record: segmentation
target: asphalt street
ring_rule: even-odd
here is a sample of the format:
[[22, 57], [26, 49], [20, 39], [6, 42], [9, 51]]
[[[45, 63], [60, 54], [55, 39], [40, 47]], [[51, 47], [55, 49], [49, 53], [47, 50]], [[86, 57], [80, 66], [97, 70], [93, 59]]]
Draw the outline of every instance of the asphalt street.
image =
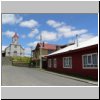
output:
[[46, 71], [34, 68], [21, 67], [17, 67], [9, 65], [7, 66], [8, 65], [3, 65], [1, 70], [2, 70], [1, 78], [2, 82], [1, 81], [3, 87], [4, 86], [93, 86], [93, 84], [80, 81], [65, 77], [60, 76], [57, 74], [56, 73], [54, 74], [51, 72]]

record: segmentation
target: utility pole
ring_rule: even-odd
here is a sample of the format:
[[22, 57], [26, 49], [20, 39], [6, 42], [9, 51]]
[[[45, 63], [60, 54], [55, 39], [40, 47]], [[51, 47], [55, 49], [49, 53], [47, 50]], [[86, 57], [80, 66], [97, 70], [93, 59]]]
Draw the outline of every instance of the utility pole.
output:
[[42, 69], [42, 34], [40, 34], [40, 69]]
[[31, 51], [31, 59], [32, 57], [32, 47], [30, 47]]
[[30, 67], [32, 67], [32, 45], [30, 48], [31, 52], [30, 63]]

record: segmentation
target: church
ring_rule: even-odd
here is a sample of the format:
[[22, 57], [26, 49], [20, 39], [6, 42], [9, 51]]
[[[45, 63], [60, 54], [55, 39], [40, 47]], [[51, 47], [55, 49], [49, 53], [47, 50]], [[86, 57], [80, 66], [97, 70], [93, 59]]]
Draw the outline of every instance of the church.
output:
[[13, 37], [12, 38], [12, 42], [9, 46], [5, 48], [5, 56], [24, 56], [24, 48], [22, 48], [22, 47], [18, 42], [19, 36], [15, 33]]

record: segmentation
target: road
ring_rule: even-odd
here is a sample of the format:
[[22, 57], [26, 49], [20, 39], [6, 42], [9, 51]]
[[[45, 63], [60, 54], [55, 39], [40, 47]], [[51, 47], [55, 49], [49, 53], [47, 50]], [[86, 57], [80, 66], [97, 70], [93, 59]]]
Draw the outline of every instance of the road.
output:
[[2, 86], [93, 86], [93, 84], [88, 83], [80, 81], [65, 77], [59, 76], [59, 75], [55, 73], [42, 70], [34, 68], [18, 67], [8, 65], [7, 67], [7, 65], [3, 65], [1, 70], [2, 70], [1, 78], [2, 82]]

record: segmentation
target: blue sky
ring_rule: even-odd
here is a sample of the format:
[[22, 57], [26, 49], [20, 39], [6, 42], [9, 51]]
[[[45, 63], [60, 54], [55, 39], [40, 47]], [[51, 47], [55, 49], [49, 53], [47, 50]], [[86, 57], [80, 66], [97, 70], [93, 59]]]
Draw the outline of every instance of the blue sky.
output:
[[42, 41], [52, 44], [57, 44], [61, 45], [73, 42], [75, 39], [75, 35], [78, 34], [79, 34], [79, 41], [85, 41], [85, 40], [93, 37], [98, 35], [98, 15], [96, 14], [2, 14], [2, 48], [3, 48], [7, 46], [11, 43], [12, 39], [10, 38], [14, 35], [15, 31], [19, 36], [19, 44], [20, 44], [25, 48], [25, 52], [26, 54], [30, 54], [30, 47], [31, 47], [35, 48], [36, 44], [40, 41], [40, 34], [42, 34]]

